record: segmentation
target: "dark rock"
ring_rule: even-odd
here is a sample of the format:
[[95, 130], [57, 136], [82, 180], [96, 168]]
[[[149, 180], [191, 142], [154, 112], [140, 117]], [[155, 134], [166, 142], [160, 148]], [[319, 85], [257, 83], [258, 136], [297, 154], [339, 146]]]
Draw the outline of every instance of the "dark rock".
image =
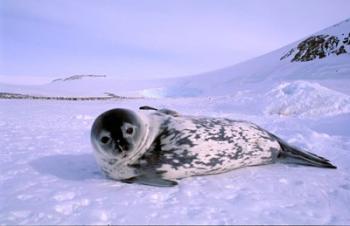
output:
[[[321, 59], [333, 54], [338, 55], [347, 53], [345, 45], [349, 45], [350, 45], [350, 32], [349, 35], [342, 40], [335, 36], [327, 35], [322, 35], [312, 36], [299, 43], [297, 47], [290, 50], [284, 55], [279, 59], [282, 60], [288, 58], [294, 54], [293, 58], [292, 58], [291, 62], [304, 62], [313, 60], [318, 58]], [[344, 45], [340, 45], [341, 40]]]
[[347, 53], [347, 52], [344, 46], [343, 45], [337, 50], [336, 55], [340, 55], [341, 54]]

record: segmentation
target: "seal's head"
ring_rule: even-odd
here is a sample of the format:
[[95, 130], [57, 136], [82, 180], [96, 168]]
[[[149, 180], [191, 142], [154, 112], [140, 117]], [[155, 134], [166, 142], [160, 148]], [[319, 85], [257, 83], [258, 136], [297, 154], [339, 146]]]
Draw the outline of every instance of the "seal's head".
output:
[[93, 124], [91, 132], [91, 142], [98, 154], [117, 160], [117, 162], [130, 159], [137, 155], [144, 139], [145, 133], [145, 128], [144, 124], [142, 120], [137, 114], [130, 110], [124, 109], [112, 109], [98, 116]]

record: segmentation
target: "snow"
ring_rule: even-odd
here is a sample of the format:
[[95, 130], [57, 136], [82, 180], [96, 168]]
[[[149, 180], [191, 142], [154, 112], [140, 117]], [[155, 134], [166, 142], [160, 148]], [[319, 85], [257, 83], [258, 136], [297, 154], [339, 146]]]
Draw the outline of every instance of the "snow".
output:
[[[350, 128], [350, 55], [333, 56], [308, 62], [294, 63], [279, 60], [284, 53], [295, 46], [297, 42], [268, 54], [234, 66], [204, 74], [172, 79], [147, 81], [131, 81], [106, 78], [61, 81], [44, 85], [27, 86], [0, 84], [0, 92], [10, 92], [35, 95], [66, 96], [103, 96], [107, 92], [119, 95], [142, 96], [147, 98], [97, 101], [13, 100], [0, 99], [0, 223], [5, 225], [34, 224], [188, 224], [350, 224]], [[173, 109], [183, 114], [233, 118], [252, 121], [289, 142], [328, 159], [337, 166], [337, 170], [282, 164], [275, 164], [238, 169], [224, 174], [187, 178], [180, 181], [178, 186], [170, 188], [153, 187], [136, 184], [126, 184], [105, 178], [96, 164], [90, 142], [90, 129], [95, 118], [103, 112], [112, 108], [126, 108], [135, 110], [142, 105]], [[322, 31], [327, 33], [347, 31], [350, 23], [346, 22]]]
[[[0, 220], [2, 224], [258, 224], [350, 224], [350, 218], [350, 168], [348, 164], [350, 160], [350, 130], [344, 126], [350, 123], [350, 114], [307, 118], [295, 116], [289, 117], [276, 115], [252, 114], [244, 108], [233, 110], [230, 103], [235, 97], [226, 97], [214, 98], [210, 101], [204, 97], [198, 98], [156, 99], [84, 102], [69, 102], [30, 100], [0, 100], [1, 159], [0, 166], [1, 173]], [[188, 178], [180, 181], [179, 186], [172, 188], [162, 188], [131, 184], [125, 184], [107, 179], [101, 173], [95, 161], [89, 139], [91, 125], [96, 116], [107, 109], [118, 107], [124, 107], [136, 110], [139, 105], [146, 105], [171, 108], [185, 114], [222, 116], [250, 120], [281, 136], [291, 143], [328, 158], [338, 166], [337, 170], [278, 164], [245, 168], [218, 175]], [[344, 132], [337, 129], [344, 128]]]
[[280, 85], [276, 88], [272, 90], [267, 94], [267, 98], [270, 99], [265, 111], [269, 114], [292, 115], [308, 116], [333, 115], [345, 113], [350, 113], [350, 97], [345, 94], [326, 88], [316, 83], [304, 81], [296, 81], [294, 82], [287, 82]]

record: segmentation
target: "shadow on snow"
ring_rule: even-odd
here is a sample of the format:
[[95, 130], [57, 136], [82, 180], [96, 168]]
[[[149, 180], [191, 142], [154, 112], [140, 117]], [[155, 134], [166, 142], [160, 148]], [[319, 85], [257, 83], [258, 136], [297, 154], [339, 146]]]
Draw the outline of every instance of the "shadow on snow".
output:
[[84, 180], [95, 179], [99, 179], [104, 178], [103, 174], [99, 170], [99, 168], [95, 160], [93, 155], [88, 154], [72, 155], [62, 155], [55, 155], [43, 157], [33, 160], [30, 164], [35, 170], [42, 174], [50, 174], [56, 177], [66, 180], [80, 181]]

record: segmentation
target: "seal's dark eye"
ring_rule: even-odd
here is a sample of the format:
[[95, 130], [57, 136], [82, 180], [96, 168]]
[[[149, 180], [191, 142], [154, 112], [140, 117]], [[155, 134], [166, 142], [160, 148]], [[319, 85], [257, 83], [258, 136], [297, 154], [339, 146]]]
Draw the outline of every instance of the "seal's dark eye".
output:
[[106, 136], [103, 136], [100, 140], [103, 144], [107, 144], [109, 142], [110, 138]]
[[126, 132], [127, 134], [131, 135], [133, 132], [134, 131], [133, 128], [131, 128], [131, 127], [127, 129]]

